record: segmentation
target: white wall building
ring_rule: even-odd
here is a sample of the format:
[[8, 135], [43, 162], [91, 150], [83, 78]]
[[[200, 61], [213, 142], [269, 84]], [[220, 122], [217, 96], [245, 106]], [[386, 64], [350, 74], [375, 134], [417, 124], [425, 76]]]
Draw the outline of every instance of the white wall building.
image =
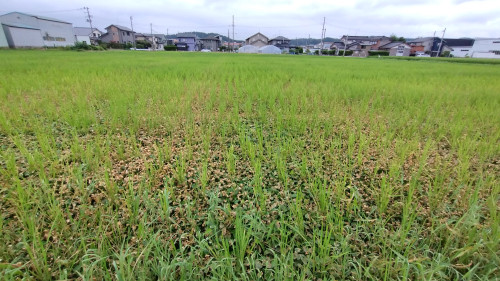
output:
[[0, 21], [0, 48], [5, 48], [9, 47], [7, 39], [5, 35], [4, 28], [3, 30], [2, 24]]
[[487, 38], [489, 39], [477, 38], [479, 39], [475, 39], [474, 45], [472, 46], [471, 57], [476, 58], [495, 58], [500, 59], [500, 38]]
[[72, 24], [67, 22], [56, 19], [33, 15], [26, 14], [18, 12], [13, 12], [0, 16], [0, 20], [8, 42], [9, 47], [13, 48], [26, 47], [41, 47], [45, 46], [50, 47], [60, 47], [74, 45], [75, 41], [75, 37], [73, 31]]

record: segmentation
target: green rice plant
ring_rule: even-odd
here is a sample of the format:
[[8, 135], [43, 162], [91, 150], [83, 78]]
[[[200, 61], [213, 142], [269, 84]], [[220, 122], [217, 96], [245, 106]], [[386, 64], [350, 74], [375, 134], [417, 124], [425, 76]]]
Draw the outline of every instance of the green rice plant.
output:
[[380, 184], [380, 189], [379, 193], [377, 197], [377, 205], [379, 213], [385, 213], [385, 210], [386, 211], [390, 201], [393, 194], [393, 190], [391, 186], [387, 181], [386, 177], [384, 176], [381, 181]]
[[293, 221], [299, 234], [299, 235], [303, 236], [305, 232], [305, 225], [303, 209], [304, 207], [303, 205], [304, 195], [300, 189], [297, 192], [294, 204], [291, 205], [290, 210], [291, 208], [291, 213], [293, 217]]
[[204, 159], [202, 164], [200, 178], [200, 182], [202, 190], [201, 191], [202, 195], [203, 193], [204, 195], [207, 188], [209, 179], [208, 172], [208, 160], [206, 159]]
[[261, 211], [264, 212], [266, 209], [266, 196], [264, 188], [263, 190], [262, 172], [261, 167], [261, 163], [255, 160], [253, 168], [254, 172], [252, 184], [253, 186], [253, 191], [255, 198], [257, 201]]
[[234, 225], [235, 229], [234, 231], [235, 245], [235, 253], [236, 257], [241, 264], [243, 264], [247, 251], [252, 251], [249, 248], [250, 244], [250, 240], [252, 236], [252, 229], [250, 226], [249, 228], [244, 225], [242, 216], [241, 214], [237, 214]]
[[183, 154], [185, 153], [180, 153], [182, 154], [178, 156], [175, 163], [175, 178], [179, 184], [183, 185], [186, 181], [186, 176], [187, 160], [185, 155]]
[[288, 185], [288, 177], [286, 164], [286, 160], [285, 160], [283, 155], [279, 152], [275, 152], [273, 157], [278, 175], [278, 179], [282, 182], [285, 187], [286, 189]]
[[127, 208], [129, 212], [129, 220], [131, 225], [135, 225], [138, 223], [139, 217], [140, 198], [137, 195], [135, 190], [131, 181], [129, 181], [128, 190], [128, 195], [126, 198]]
[[478, 60], [450, 64], [449, 60], [358, 59], [322, 56], [279, 56], [182, 52], [78, 52], [55, 50], [0, 50], [0, 233], [0, 279], [158, 280], [497, 280], [500, 224], [498, 218], [500, 134], [499, 67]]
[[232, 176], [234, 176], [236, 172], [236, 163], [237, 157], [234, 151], [235, 148], [233, 144], [231, 144], [231, 145], [228, 150], [227, 149], [225, 160], [226, 158], [226, 166], [228, 173]]

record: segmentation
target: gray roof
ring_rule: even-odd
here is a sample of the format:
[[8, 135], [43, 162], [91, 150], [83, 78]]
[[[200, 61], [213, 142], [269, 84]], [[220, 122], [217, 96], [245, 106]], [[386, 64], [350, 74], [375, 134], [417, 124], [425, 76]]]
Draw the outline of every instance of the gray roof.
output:
[[271, 39], [268, 41], [277, 40], [291, 40], [287, 38], [282, 36], [278, 36], [278, 37]]
[[124, 26], [113, 24], [105, 28], [107, 29], [112, 26], [114, 26], [121, 30], [125, 31], [134, 32], [129, 28]]
[[220, 36], [207, 36], [207, 37], [200, 39], [203, 40], [220, 40]]
[[14, 23], [3, 22], [0, 24], [12, 27], [21, 28], [27, 29], [40, 30], [40, 28], [30, 26], [22, 24]]
[[406, 41], [409, 43], [413, 43], [424, 42], [430, 41], [435, 39], [435, 37], [425, 37], [421, 38], [418, 38], [411, 40]]
[[259, 34], [268, 39], [269, 40], [267, 36], [266, 36], [260, 32], [259, 32], [245, 39], [248, 40], [253, 37]]
[[91, 31], [91, 28], [87, 27], [74, 27], [73, 30], [75, 35], [78, 36], [87, 36], [91, 35], [93, 31], [98, 31], [102, 33], [101, 31], [96, 28], [93, 28]]
[[35, 15], [19, 12], [11, 12], [4, 15], [13, 14], [20, 14], [32, 17], [36, 17], [35, 18], [44, 20], [58, 22], [67, 24], [71, 24], [72, 23], [61, 20], [53, 18], [42, 16]]
[[[351, 40], [377, 40], [385, 38], [389, 38], [385, 36], [348, 36], [348, 39]], [[343, 37], [347, 36], [348, 35], [344, 35]]]
[[379, 47], [379, 49], [389, 49], [393, 47], [398, 46], [401, 44], [406, 44], [403, 42], [393, 42], [386, 44]]
[[473, 46], [475, 40], [470, 38], [460, 38], [458, 39], [444, 38], [444, 40], [447, 46], [454, 47], [469, 46]]

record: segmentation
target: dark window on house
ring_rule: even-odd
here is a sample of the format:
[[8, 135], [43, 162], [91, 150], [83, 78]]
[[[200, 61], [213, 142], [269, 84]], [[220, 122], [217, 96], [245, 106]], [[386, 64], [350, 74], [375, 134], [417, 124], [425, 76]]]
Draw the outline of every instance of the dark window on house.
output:
[[466, 52], [470, 50], [467, 49], [462, 49], [459, 51]]
[[130, 32], [127, 32], [127, 36], [130, 36]]

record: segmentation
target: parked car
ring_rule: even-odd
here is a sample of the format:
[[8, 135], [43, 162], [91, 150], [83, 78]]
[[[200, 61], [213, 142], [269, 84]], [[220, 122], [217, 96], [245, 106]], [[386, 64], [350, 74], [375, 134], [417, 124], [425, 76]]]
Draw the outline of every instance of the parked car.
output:
[[415, 56], [418, 57], [430, 57], [430, 55], [423, 52], [416, 52]]

